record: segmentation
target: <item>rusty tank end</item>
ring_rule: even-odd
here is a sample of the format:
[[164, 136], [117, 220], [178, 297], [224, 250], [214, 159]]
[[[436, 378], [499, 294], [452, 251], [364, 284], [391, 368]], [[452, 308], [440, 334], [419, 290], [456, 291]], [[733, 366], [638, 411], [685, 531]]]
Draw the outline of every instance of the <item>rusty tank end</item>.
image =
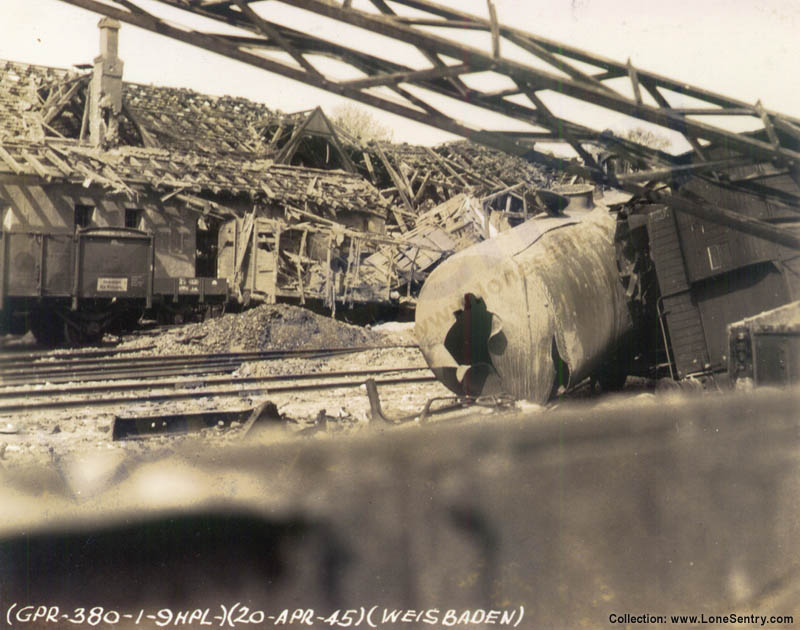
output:
[[553, 217], [531, 220], [507, 232], [469, 248], [449, 258], [429, 276], [422, 289], [416, 311], [415, 331], [422, 353], [438, 379], [456, 394], [472, 396], [504, 394], [541, 403], [553, 397], [561, 386], [568, 387], [593, 374], [632, 333], [633, 324], [617, 269], [614, 244], [615, 218], [603, 205], [577, 217]]

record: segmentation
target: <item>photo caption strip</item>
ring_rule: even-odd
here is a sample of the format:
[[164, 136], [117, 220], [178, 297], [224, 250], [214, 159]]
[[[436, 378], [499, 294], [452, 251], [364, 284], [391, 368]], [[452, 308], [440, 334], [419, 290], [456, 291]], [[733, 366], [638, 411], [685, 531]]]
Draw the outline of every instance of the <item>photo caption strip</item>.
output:
[[160, 608], [149, 611], [143, 608], [132, 611], [98, 606], [68, 609], [52, 605], [21, 605], [15, 602], [6, 610], [5, 621], [8, 627], [21, 627], [31, 623], [37, 626], [64, 624], [107, 627], [119, 624], [148, 627], [207, 626], [222, 628], [234, 628], [250, 625], [355, 628], [381, 628], [387, 624], [398, 625], [426, 624], [432, 626], [447, 627], [482, 624], [513, 628], [518, 627], [526, 615], [524, 606], [508, 609], [399, 609], [377, 606], [341, 609], [325, 614], [310, 608], [284, 609], [272, 614], [268, 611], [250, 608], [238, 602], [230, 607], [220, 604], [215, 608], [178, 609]]

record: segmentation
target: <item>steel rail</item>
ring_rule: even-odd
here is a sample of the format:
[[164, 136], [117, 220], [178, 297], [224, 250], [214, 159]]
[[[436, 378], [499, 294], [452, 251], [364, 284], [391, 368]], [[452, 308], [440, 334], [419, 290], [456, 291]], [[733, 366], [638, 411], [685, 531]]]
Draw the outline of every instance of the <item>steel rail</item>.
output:
[[[221, 398], [253, 396], [263, 396], [276, 394], [331, 389], [352, 389], [364, 385], [364, 380], [359, 380], [344, 382], [326, 382], [315, 384], [306, 384], [271, 387], [264, 387], [230, 390], [217, 390], [197, 392], [179, 392], [167, 394], [160, 394], [143, 397], [130, 397], [120, 396], [101, 399], [93, 398], [77, 400], [49, 401], [38, 403], [0, 405], [0, 414], [15, 414], [47, 410], [87, 407], [109, 406], [142, 402], [164, 402], [204, 398]], [[436, 377], [432, 376], [385, 379], [375, 381], [377, 385], [403, 385], [415, 383], [436, 382]]]
[[31, 398], [41, 398], [82, 394], [99, 394], [107, 392], [114, 392], [161, 389], [193, 389], [221, 385], [238, 385], [255, 383], [313, 379], [318, 378], [335, 378], [364, 375], [411, 372], [429, 369], [427, 365], [412, 367], [379, 368], [356, 370], [317, 372], [307, 372], [295, 374], [278, 374], [259, 376], [181, 380], [150, 380], [134, 383], [99, 384], [83, 386], [52, 388], [33, 391], [29, 388], [0, 391], [0, 399], [10, 399], [22, 397]]
[[255, 361], [319, 355], [326, 356], [333, 354], [346, 354], [384, 348], [389, 349], [393, 348], [418, 347], [413, 344], [395, 344], [384, 346], [359, 346], [309, 349], [275, 350], [228, 353], [216, 353], [173, 355], [148, 355], [137, 357], [126, 357], [84, 360], [78, 355], [73, 359], [68, 359], [38, 363], [22, 362], [0, 366], [0, 376], [11, 376], [21, 373], [58, 373], [59, 371], [97, 369], [112, 369], [152, 365], [159, 366], [178, 364], [185, 365], [206, 362], [210, 363]]
[[24, 364], [26, 362], [54, 359], [58, 360], [63, 356], [74, 356], [80, 358], [94, 358], [109, 357], [122, 354], [129, 354], [137, 352], [143, 352], [154, 349], [154, 345], [150, 345], [139, 348], [135, 348], [99, 350], [93, 350], [78, 352], [73, 352], [69, 350], [56, 350], [30, 353], [26, 352], [8, 352], [4, 349], [0, 349], [0, 370], [5, 366], [16, 363]]
[[173, 367], [178, 368], [182, 367], [201, 366], [240, 365], [245, 359], [233, 357], [229, 358], [217, 358], [200, 356], [196, 359], [175, 359], [159, 361], [157, 357], [150, 357], [150, 360], [104, 366], [96, 363], [75, 365], [61, 365], [53, 367], [46, 365], [36, 365], [0, 371], [0, 383], [4, 383], [8, 378], [15, 379], [38, 376], [43, 377], [54, 375], [71, 374], [77, 376], [86, 373], [101, 373], [107, 370], [125, 370], [132, 371], [164, 367]]
[[161, 378], [175, 377], [183, 375], [195, 375], [199, 376], [222, 373], [231, 373], [243, 364], [238, 363], [230, 364], [190, 367], [180, 367], [166, 368], [162, 370], [154, 369], [149, 369], [108, 372], [101, 371], [77, 374], [65, 373], [61, 375], [49, 376], [36, 380], [30, 376], [24, 376], [11, 379], [0, 379], [0, 387], [10, 387], [25, 385], [29, 387], [81, 382], [112, 381], [163, 377]]

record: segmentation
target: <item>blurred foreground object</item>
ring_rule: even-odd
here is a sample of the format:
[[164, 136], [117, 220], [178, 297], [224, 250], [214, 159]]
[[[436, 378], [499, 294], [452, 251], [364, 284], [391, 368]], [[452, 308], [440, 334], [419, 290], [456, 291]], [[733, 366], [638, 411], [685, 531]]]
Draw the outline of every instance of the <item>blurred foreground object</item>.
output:
[[394, 609], [526, 609], [521, 627], [600, 627], [615, 613], [754, 612], [779, 615], [800, 613], [800, 503], [800, 440], [797, 391], [763, 391], [723, 396], [646, 396], [536, 415], [512, 414], [503, 418], [364, 434], [338, 440], [294, 440], [215, 450], [188, 448], [174, 456], [148, 461], [76, 461], [68, 482], [53, 469], [3, 472], [0, 492], [4, 515], [0, 527], [0, 607], [45, 604], [66, 609], [97, 606], [135, 614], [170, 607], [173, 611], [240, 604], [277, 616], [283, 609], [314, 608], [315, 615], [372, 605]]

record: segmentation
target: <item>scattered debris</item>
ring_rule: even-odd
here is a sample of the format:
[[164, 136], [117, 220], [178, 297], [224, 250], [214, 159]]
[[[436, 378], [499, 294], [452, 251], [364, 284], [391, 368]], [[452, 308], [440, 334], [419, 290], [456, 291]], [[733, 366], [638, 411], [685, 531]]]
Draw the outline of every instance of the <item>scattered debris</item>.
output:
[[250, 438], [256, 435], [268, 425], [274, 427], [277, 425], [284, 426], [285, 418], [279, 413], [275, 404], [270, 401], [266, 401], [252, 410], [243, 425], [241, 434], [243, 438]]
[[233, 422], [240, 422], [251, 415], [251, 410], [240, 410], [236, 411], [213, 411], [197, 413], [173, 414], [144, 417], [115, 417], [112, 426], [112, 440], [123, 440], [156, 436], [162, 435], [194, 432], [221, 425], [228, 428]]

